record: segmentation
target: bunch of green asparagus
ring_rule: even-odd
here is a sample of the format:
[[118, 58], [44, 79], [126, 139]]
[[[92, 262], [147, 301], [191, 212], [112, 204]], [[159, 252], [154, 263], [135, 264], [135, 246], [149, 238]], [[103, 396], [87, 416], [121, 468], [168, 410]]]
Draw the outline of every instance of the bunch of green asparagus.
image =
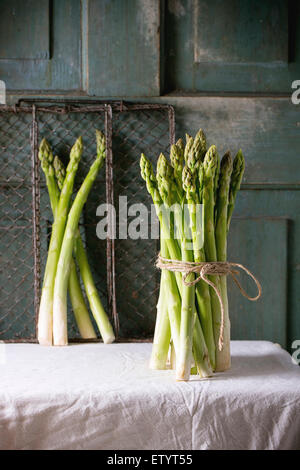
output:
[[77, 264], [91, 311], [104, 342], [111, 343], [115, 339], [112, 327], [103, 307], [94, 282], [84, 245], [78, 227], [80, 216], [95, 179], [104, 161], [106, 152], [105, 137], [98, 129], [96, 133], [97, 155], [73, 201], [72, 196], [75, 177], [83, 150], [82, 138], [80, 136], [71, 149], [69, 162], [66, 169], [57, 155], [54, 159], [49, 143], [43, 138], [39, 150], [39, 157], [42, 169], [45, 175], [53, 217], [53, 222], [44, 277], [39, 313], [38, 326], [38, 342], [43, 345], [68, 345], [67, 322], [67, 292], [68, 290], [77, 326], [82, 338], [97, 338], [82, 291], [77, 269]]
[[[162, 154], [158, 157], [156, 176], [149, 160], [142, 153], [140, 163], [142, 177], [153, 200], [160, 223], [160, 256], [165, 260], [195, 263], [227, 261], [227, 236], [236, 198], [244, 171], [244, 158], [240, 149], [233, 161], [228, 151], [220, 161], [216, 147], [213, 145], [207, 150], [206, 138], [201, 128], [194, 138], [186, 134], [186, 143], [181, 139], [171, 146], [170, 161]], [[162, 269], [155, 330], [150, 366], [154, 369], [165, 369], [170, 358], [172, 367], [176, 369], [176, 380], [189, 380], [191, 374], [198, 374], [202, 377], [209, 377], [216, 371], [224, 371], [230, 367], [230, 325], [228, 309], [226, 276], [212, 275], [208, 276], [211, 285], [202, 279], [195, 283], [195, 272], [175, 270]], [[223, 315], [223, 345], [219, 348], [222, 311]], [[223, 307], [223, 312], [217, 291], [219, 291]]]

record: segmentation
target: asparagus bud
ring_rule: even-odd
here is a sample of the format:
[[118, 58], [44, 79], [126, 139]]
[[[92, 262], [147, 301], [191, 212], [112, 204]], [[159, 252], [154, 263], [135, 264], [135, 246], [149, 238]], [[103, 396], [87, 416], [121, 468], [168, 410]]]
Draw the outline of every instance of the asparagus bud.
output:
[[201, 130], [200, 128], [195, 137], [195, 139], [198, 143], [199, 147], [200, 157], [201, 161], [203, 161], [207, 148], [206, 137], [202, 129]]
[[177, 148], [182, 154], [183, 157], [184, 155], [184, 146], [185, 148], [184, 144], [183, 139], [180, 138], [176, 143]]
[[169, 207], [173, 204], [175, 198], [176, 188], [174, 177], [174, 171], [172, 167], [169, 163], [165, 156], [161, 153], [158, 159], [157, 166], [157, 176], [158, 188], [161, 196], [164, 203]]
[[181, 187], [182, 185], [182, 172], [184, 164], [184, 149], [183, 142], [180, 138], [181, 142], [179, 141], [174, 145], [171, 146], [171, 150], [170, 155], [171, 164], [174, 170], [174, 175], [177, 181], [178, 186]]
[[211, 178], [214, 180], [215, 176], [218, 166], [218, 161], [219, 159], [217, 150], [215, 145], [212, 145], [208, 150], [206, 153], [203, 163], [203, 168], [206, 178]]
[[60, 190], [62, 189], [65, 178], [66, 172], [65, 168], [58, 156], [55, 156], [54, 161], [54, 169], [57, 182], [58, 186]]
[[52, 163], [53, 163], [53, 154], [51, 148], [49, 144], [45, 138], [43, 138], [40, 145], [38, 155], [41, 162], [42, 169], [46, 176], [53, 176], [54, 174]]
[[46, 178], [46, 182], [48, 189], [50, 200], [51, 208], [54, 216], [55, 216], [58, 204], [59, 196], [59, 191], [55, 179], [53, 165], [53, 156], [51, 148], [45, 137], [41, 142], [38, 155], [41, 162], [41, 166]]
[[195, 176], [190, 169], [186, 166], [185, 166], [183, 170], [182, 177], [183, 188], [186, 194], [187, 198], [188, 201], [192, 200], [194, 203], [198, 203], [196, 196], [196, 181]]
[[145, 180], [148, 193], [152, 196], [153, 201], [156, 206], [161, 206], [162, 202], [158, 189], [157, 181], [155, 176], [154, 173], [153, 168], [151, 163], [144, 154], [141, 154], [140, 165], [142, 178]]
[[184, 151], [184, 156], [185, 162], [187, 162], [188, 156], [191, 149], [193, 145], [194, 139], [190, 136], [187, 133], [186, 135], [186, 143]]
[[205, 155], [206, 149], [206, 139], [202, 129], [200, 129], [195, 136], [193, 144], [188, 154], [186, 162], [191, 171], [194, 172], [199, 168], [201, 162], [202, 162]]
[[186, 140], [186, 144], [187, 144], [191, 137], [190, 135], [186, 133], [185, 136]]
[[98, 163], [102, 166], [103, 165], [106, 153], [106, 143], [104, 134], [101, 131], [97, 130], [96, 131], [96, 135], [97, 155], [97, 159], [99, 159], [100, 163]]

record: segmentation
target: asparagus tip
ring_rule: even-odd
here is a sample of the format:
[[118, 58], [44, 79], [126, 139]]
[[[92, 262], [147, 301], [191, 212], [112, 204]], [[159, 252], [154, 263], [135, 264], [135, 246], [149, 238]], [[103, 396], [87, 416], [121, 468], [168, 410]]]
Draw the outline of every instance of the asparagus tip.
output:
[[95, 134], [96, 132], [96, 140], [97, 152], [97, 156], [101, 158], [105, 158], [106, 142], [105, 136], [101, 131], [96, 129]]

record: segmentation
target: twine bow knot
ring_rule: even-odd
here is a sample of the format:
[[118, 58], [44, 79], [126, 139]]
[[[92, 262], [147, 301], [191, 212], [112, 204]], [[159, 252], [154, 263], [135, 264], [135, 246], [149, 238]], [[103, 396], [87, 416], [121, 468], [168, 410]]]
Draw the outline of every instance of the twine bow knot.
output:
[[[168, 259], [163, 257], [159, 254], [155, 265], [160, 269], [166, 269], [173, 272], [179, 272], [184, 273], [182, 279], [183, 283], [187, 286], [193, 286], [202, 280], [213, 288], [219, 300], [221, 309], [221, 322], [218, 345], [220, 351], [222, 350], [224, 341], [224, 304], [219, 290], [215, 282], [214, 282], [206, 276], [218, 276], [231, 275], [243, 296], [251, 301], [255, 301], [260, 298], [262, 291], [261, 285], [255, 276], [244, 266], [242, 264], [229, 262], [199, 262], [201, 263]], [[252, 278], [256, 285], [259, 293], [254, 297], [250, 297], [241, 285], [236, 276], [239, 275], [238, 269], [245, 271], [248, 276]], [[191, 273], [198, 274], [193, 281], [187, 281], [187, 278]]]

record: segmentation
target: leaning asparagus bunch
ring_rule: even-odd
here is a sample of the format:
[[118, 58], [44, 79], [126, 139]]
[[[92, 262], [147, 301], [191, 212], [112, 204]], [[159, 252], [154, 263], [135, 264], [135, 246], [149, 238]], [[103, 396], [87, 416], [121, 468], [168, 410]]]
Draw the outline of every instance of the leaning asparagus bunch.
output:
[[[176, 380], [188, 380], [191, 373], [197, 372], [201, 377], [208, 377], [215, 371], [225, 370], [230, 367], [230, 325], [228, 311], [226, 276], [209, 276], [210, 285], [203, 279], [195, 279], [196, 274], [192, 271], [185, 275], [184, 271], [164, 269], [165, 259], [184, 262], [186, 266], [196, 263], [227, 261], [227, 235], [236, 197], [244, 171], [244, 158], [240, 150], [232, 163], [230, 152], [226, 153], [220, 162], [216, 147], [212, 146], [207, 150], [204, 132], [200, 129], [195, 138], [186, 135], [186, 145], [181, 138], [171, 147], [170, 162], [162, 153], [158, 159], [156, 176], [149, 160], [142, 154], [140, 162], [142, 177], [152, 198], [160, 222], [161, 238], [160, 254], [163, 260], [159, 265], [162, 269], [160, 291], [157, 309], [157, 318], [150, 367], [156, 369], [164, 369], [167, 365], [169, 350], [171, 345], [172, 366], [176, 368]], [[220, 293], [224, 310], [222, 348], [219, 343], [222, 317], [220, 300], [215, 289]]]
[[[49, 144], [44, 138], [40, 144], [39, 155], [41, 165], [45, 175], [53, 217], [55, 218], [61, 191], [65, 177], [65, 169], [57, 156], [53, 159], [53, 155]], [[80, 282], [78, 278], [75, 261], [72, 259], [70, 271], [69, 284], [69, 293], [75, 318], [78, 328], [82, 338], [96, 338], [96, 334], [92, 325], [83, 295], [81, 289]]]
[[97, 145], [97, 156], [71, 206], [71, 199], [75, 177], [82, 151], [82, 141], [79, 137], [71, 150], [69, 163], [66, 170], [57, 156], [54, 160], [50, 147], [45, 139], [41, 142], [39, 154], [41, 165], [45, 175], [54, 219], [49, 247], [40, 306], [38, 328], [38, 337], [40, 344], [49, 345], [67, 345], [67, 289], [70, 296], [74, 314], [82, 338], [95, 338], [96, 334], [92, 325], [82, 292], [73, 255], [75, 255], [91, 310], [104, 342], [108, 343], [114, 340], [113, 331], [98, 294], [92, 276], [84, 246], [79, 233], [78, 224], [82, 210], [97, 174], [103, 163], [105, 156], [105, 138], [101, 132], [96, 131]]

